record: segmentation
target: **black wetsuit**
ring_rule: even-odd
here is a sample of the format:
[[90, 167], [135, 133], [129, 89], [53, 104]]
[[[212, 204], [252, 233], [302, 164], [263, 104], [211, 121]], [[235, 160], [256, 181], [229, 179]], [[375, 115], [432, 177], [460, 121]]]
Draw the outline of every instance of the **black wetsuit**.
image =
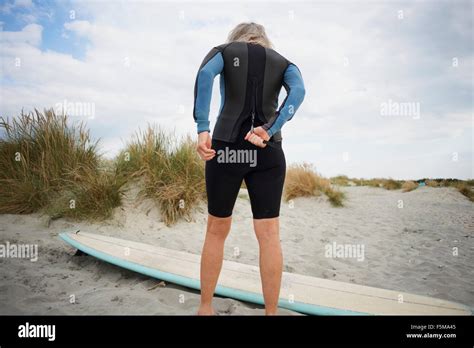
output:
[[[216, 157], [206, 162], [206, 184], [209, 214], [219, 217], [227, 217], [231, 215], [242, 181], [245, 181], [249, 195], [254, 219], [273, 218], [279, 216], [280, 207], [286, 168], [285, 158], [282, 147], [281, 128], [285, 122], [291, 119], [303, 100], [305, 91], [300, 71], [297, 67], [275, 51], [256, 44], [237, 42], [213, 47], [202, 63], [196, 78], [194, 109], [193, 113], [198, 132], [210, 131], [209, 118], [209, 108], [214, 77], [220, 74], [221, 105], [218, 118], [212, 134], [212, 147], [216, 152]], [[243, 138], [251, 130], [252, 124], [256, 127], [261, 126], [265, 129], [270, 137], [269, 144], [264, 148], [257, 147]], [[277, 111], [278, 96], [282, 86], [287, 90], [287, 97]]]
[[[235, 143], [231, 143], [213, 139], [212, 148], [216, 151], [216, 155], [213, 159], [206, 162], [206, 184], [209, 214], [219, 217], [227, 217], [232, 215], [232, 211], [243, 180], [244, 180], [249, 194], [254, 219], [273, 218], [279, 216], [280, 206], [282, 193], [286, 170], [285, 156], [280, 142], [275, 146], [258, 147], [244, 139], [251, 126], [251, 118], [244, 121]], [[238, 150], [243, 150], [243, 159], [251, 159], [252, 161], [240, 161], [240, 163], [232, 163], [228, 156], [225, 162], [220, 161], [226, 153], [231, 153], [232, 149], [236, 155]]]

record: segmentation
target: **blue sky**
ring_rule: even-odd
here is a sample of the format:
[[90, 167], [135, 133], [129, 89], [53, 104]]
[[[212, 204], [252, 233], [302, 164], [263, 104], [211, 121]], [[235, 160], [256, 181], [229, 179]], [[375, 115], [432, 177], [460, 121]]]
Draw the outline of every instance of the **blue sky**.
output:
[[0, 20], [4, 32], [20, 31], [27, 25], [33, 23], [39, 24], [43, 29], [41, 42], [39, 48], [43, 51], [50, 50], [71, 55], [76, 59], [83, 59], [87, 48], [87, 40], [77, 37], [74, 32], [66, 32], [64, 26], [64, 22], [71, 21], [71, 17], [78, 19], [88, 19], [85, 13], [68, 1], [55, 2], [51, 1], [40, 1], [25, 0], [21, 1], [2, 1], [2, 10], [0, 13]]
[[[306, 84], [306, 99], [296, 115], [283, 129], [284, 147], [288, 162], [311, 162], [325, 176], [344, 174], [356, 177], [391, 177], [405, 179], [424, 177], [473, 178], [473, 54], [472, 1], [336, 1], [332, 2], [280, 1], [271, 4], [259, 1], [207, 2], [132, 1], [48, 1], [8, 0], [0, 2], [1, 116], [15, 116], [23, 109], [48, 108], [69, 103], [94, 106], [94, 116], [77, 114], [71, 118], [86, 121], [95, 137], [100, 137], [103, 153], [113, 157], [134, 132], [150, 123], [155, 123], [180, 135], [195, 134], [192, 112], [194, 78], [199, 64], [210, 48], [224, 42], [229, 31], [238, 23], [251, 20], [264, 24], [276, 50], [299, 66]], [[382, 115], [381, 107], [388, 104], [401, 107], [412, 106], [420, 113], [408, 114], [392, 109], [389, 115]], [[210, 117], [212, 127], [219, 107], [218, 82], [216, 78]]]

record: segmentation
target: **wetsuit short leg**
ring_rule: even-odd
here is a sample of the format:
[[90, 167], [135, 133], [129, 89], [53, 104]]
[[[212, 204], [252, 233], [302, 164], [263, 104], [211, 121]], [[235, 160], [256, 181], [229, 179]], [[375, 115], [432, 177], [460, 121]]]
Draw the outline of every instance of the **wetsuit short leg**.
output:
[[232, 215], [233, 209], [242, 181], [245, 181], [249, 195], [254, 219], [273, 218], [279, 216], [281, 200], [286, 170], [285, 157], [281, 146], [275, 147], [268, 146], [260, 148], [243, 139], [250, 128], [250, 122], [246, 121], [242, 126], [237, 142], [231, 143], [212, 139], [212, 147], [216, 152], [216, 156], [211, 160], [206, 162], [206, 186], [208, 202], [208, 214], [219, 217], [228, 217]]

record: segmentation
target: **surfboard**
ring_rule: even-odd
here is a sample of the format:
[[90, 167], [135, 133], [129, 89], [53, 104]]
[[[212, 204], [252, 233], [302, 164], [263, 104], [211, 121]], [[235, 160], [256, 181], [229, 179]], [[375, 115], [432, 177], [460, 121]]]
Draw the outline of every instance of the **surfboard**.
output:
[[[472, 315], [471, 309], [464, 305], [440, 299], [325, 279], [293, 273], [283, 272], [280, 294], [279, 307], [311, 315]], [[198, 255], [147, 244], [79, 231], [61, 233], [60, 238], [73, 247], [89, 255], [118, 266], [155, 278], [194, 289], [200, 290], [200, 256]], [[260, 276], [258, 267], [224, 259], [223, 265], [215, 293], [221, 296], [264, 305]]]

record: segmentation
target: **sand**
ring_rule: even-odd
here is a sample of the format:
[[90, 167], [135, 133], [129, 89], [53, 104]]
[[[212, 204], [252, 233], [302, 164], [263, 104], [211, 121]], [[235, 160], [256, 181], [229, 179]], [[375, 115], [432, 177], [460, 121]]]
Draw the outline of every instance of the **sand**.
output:
[[[430, 296], [457, 302], [474, 307], [474, 216], [473, 204], [453, 188], [439, 188], [423, 187], [407, 193], [367, 187], [343, 187], [347, 200], [344, 208], [333, 208], [325, 197], [297, 198], [291, 204], [283, 203], [281, 213], [281, 235], [285, 271]], [[137, 187], [128, 190], [123, 206], [115, 210], [113, 218], [99, 223], [73, 222], [62, 219], [51, 221], [39, 214], [21, 215], [0, 215], [0, 243], [37, 244], [39, 253], [37, 262], [18, 258], [0, 258], [0, 314], [166, 314], [195, 315], [199, 301], [199, 292], [131, 272], [87, 256], [74, 256], [75, 250], [57, 238], [60, 232], [74, 229], [148, 243], [168, 248], [200, 254], [205, 233], [206, 209], [204, 205], [197, 208], [192, 221], [182, 221], [171, 227], [166, 227], [153, 203], [149, 200], [136, 201]], [[251, 226], [251, 213], [247, 193], [242, 190], [236, 203], [232, 230], [226, 242], [225, 259], [258, 266], [258, 245]], [[215, 307], [218, 314], [259, 315], [264, 313], [262, 306], [224, 298], [216, 298]], [[326, 257], [326, 245], [363, 245], [363, 259]], [[279, 314], [298, 314], [283, 308]]]

